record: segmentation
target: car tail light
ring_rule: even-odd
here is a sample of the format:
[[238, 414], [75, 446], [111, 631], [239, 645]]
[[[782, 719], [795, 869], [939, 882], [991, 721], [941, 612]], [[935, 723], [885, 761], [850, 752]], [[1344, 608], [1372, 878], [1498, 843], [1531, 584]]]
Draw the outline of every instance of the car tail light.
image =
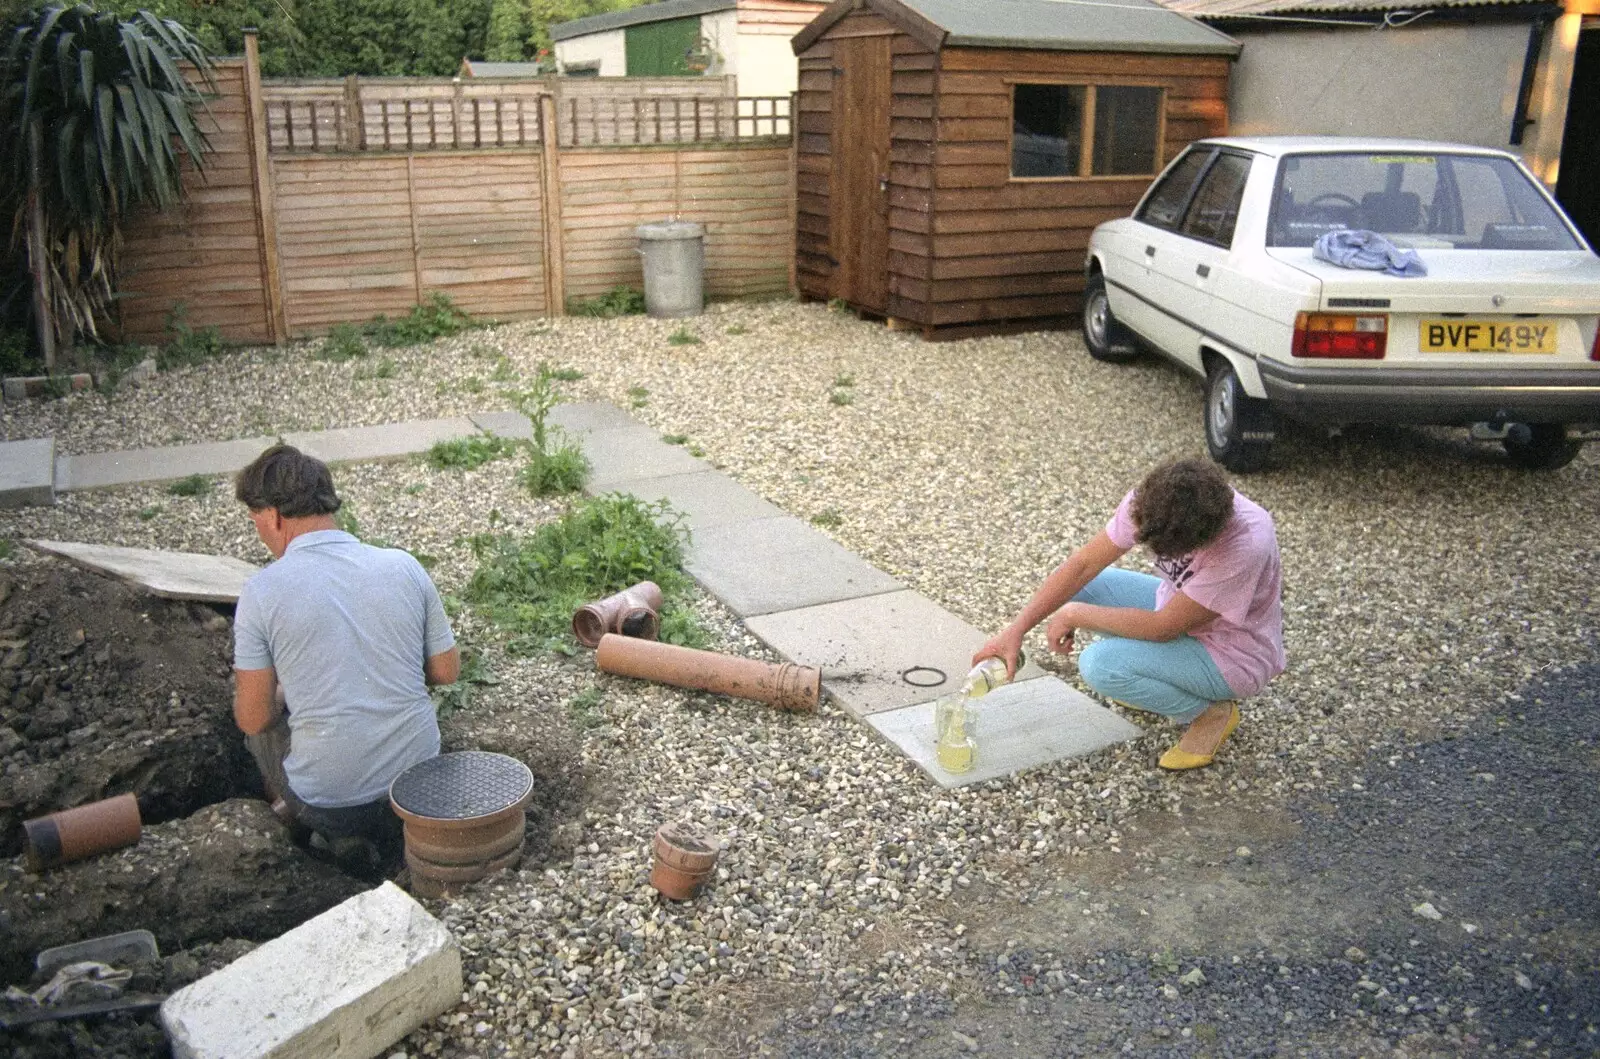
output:
[[1297, 314], [1292, 346], [1292, 356], [1352, 359], [1381, 359], [1386, 355], [1387, 315], [1344, 315], [1321, 313], [1301, 312]]

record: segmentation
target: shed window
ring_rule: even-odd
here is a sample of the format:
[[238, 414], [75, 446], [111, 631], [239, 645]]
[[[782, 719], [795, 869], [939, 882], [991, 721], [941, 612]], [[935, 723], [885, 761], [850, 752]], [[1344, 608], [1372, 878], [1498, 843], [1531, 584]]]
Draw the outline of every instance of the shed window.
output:
[[1012, 169], [1013, 177], [1060, 177], [1150, 175], [1157, 170], [1162, 89], [1153, 87], [1018, 84], [1014, 86]]

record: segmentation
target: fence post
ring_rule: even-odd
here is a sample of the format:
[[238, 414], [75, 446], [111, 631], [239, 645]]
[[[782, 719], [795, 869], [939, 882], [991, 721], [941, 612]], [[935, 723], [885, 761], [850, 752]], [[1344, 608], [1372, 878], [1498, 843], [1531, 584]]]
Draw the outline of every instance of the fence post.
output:
[[351, 74], [345, 80], [343, 102], [343, 124], [345, 135], [340, 147], [346, 151], [365, 150], [366, 144], [364, 113], [358, 76]]
[[244, 83], [250, 156], [252, 167], [252, 190], [256, 211], [257, 231], [268, 332], [273, 343], [281, 345], [288, 335], [280, 271], [275, 205], [275, 195], [268, 152], [267, 116], [262, 86], [257, 35], [255, 29], [247, 29], [244, 34], [245, 54], [245, 72]]
[[452, 108], [452, 146], [458, 150], [461, 146], [461, 127], [462, 117], [463, 87], [461, 78], [458, 76], [453, 79]]
[[549, 93], [539, 97], [543, 178], [542, 191], [544, 200], [541, 212], [544, 225], [546, 304], [547, 316], [565, 316], [564, 233], [562, 214], [562, 185], [559, 155], [559, 136], [555, 98]]

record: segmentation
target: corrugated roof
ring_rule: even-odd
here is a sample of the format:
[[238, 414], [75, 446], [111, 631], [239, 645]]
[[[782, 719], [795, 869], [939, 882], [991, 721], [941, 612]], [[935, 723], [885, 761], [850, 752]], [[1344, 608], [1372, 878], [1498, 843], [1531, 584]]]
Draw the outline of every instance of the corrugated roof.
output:
[[[894, 22], [899, 8], [899, 21], [921, 20], [908, 30], [931, 47], [954, 46], [1192, 54], [1237, 55], [1242, 45], [1223, 33], [1150, 0], [904, 0], [880, 5], [867, 0], [867, 6]], [[849, 12], [834, 4], [796, 37], [795, 50], [802, 50]]]
[[1501, 6], [1528, 6], [1528, 0], [1423, 0], [1419, 3], [1403, 3], [1398, 0], [1161, 0], [1169, 9], [1202, 19], [1225, 19], [1231, 17], [1301, 14], [1312, 15], [1364, 14], [1369, 15], [1397, 12], [1413, 13], [1430, 9]]
[[735, 9], [738, 0], [662, 0], [631, 9], [601, 14], [553, 25], [549, 29], [552, 40], [561, 41], [576, 37], [654, 22], [683, 18]]

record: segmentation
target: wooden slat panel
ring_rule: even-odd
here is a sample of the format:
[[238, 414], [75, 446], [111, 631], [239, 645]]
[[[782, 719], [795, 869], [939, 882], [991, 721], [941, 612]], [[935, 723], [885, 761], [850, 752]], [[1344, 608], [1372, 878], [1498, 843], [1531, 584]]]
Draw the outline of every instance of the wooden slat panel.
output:
[[1114, 74], [1156, 77], [1171, 75], [1227, 78], [1231, 61], [1220, 57], [1146, 53], [1079, 52], [1045, 50], [946, 47], [941, 54], [942, 68], [951, 71], [974, 71], [1007, 74], [1023, 71], [1048, 72], [1063, 75], [1080, 75], [1093, 77]]

